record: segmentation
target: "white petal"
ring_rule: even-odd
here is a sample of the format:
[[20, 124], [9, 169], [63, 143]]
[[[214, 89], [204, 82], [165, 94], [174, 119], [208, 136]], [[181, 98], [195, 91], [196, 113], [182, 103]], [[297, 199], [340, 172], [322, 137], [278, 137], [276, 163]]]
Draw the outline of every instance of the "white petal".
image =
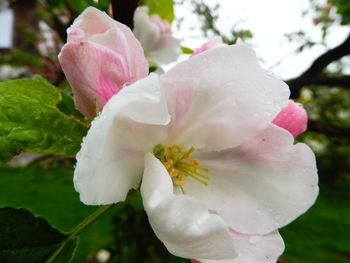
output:
[[261, 236], [252, 236], [241, 234], [232, 230], [231, 233], [232, 236], [238, 251], [238, 257], [231, 260], [197, 260], [203, 263], [276, 263], [279, 257], [282, 253], [284, 249], [284, 244], [283, 240], [277, 231]]
[[314, 153], [307, 145], [300, 143], [293, 145], [293, 136], [287, 131], [276, 126], [272, 125], [255, 138], [234, 149], [200, 156], [202, 165], [209, 168], [210, 180], [208, 187], [203, 187], [196, 182], [188, 181], [183, 187], [186, 193], [193, 194], [222, 216], [228, 225], [241, 233], [252, 234], [266, 234], [289, 223], [305, 211], [314, 203], [318, 193], [318, 179]]
[[140, 42], [145, 52], [147, 52], [153, 49], [156, 45], [160, 38], [160, 31], [156, 25], [152, 23], [148, 14], [148, 8], [144, 6], [143, 6], [136, 8], [134, 15], [134, 29], [133, 31], [136, 37]]
[[173, 194], [173, 183], [168, 173], [162, 163], [151, 154], [149, 153], [145, 155], [145, 168], [141, 188], [141, 192], [143, 199], [144, 207], [152, 227], [157, 236], [164, 244], [171, 253], [178, 256], [188, 258], [225, 259], [232, 258], [236, 255], [231, 237], [225, 223], [219, 216], [209, 213], [207, 209], [201, 202], [190, 196]]
[[164, 35], [162, 36], [161, 36], [158, 42], [153, 49], [147, 52], [146, 51], [146, 55], [149, 60], [154, 62], [158, 65], [164, 65], [173, 62], [178, 58], [181, 53], [180, 46], [180, 40], [176, 38], [175, 38], [171, 35]]
[[154, 146], [165, 139], [167, 135], [166, 125], [169, 121], [169, 117], [164, 95], [160, 88], [157, 74], [153, 74], [148, 77], [133, 84], [125, 88], [116, 95], [111, 98], [104, 108], [102, 113], [93, 121], [90, 129], [83, 141], [81, 149], [77, 156], [77, 163], [74, 175], [75, 188], [80, 194], [81, 201], [87, 204], [102, 204], [115, 203], [125, 199], [127, 192], [132, 188], [137, 188], [141, 179], [143, 168], [143, 157], [145, 152], [152, 151]]
[[234, 147], [253, 137], [268, 126], [288, 100], [289, 92], [288, 86], [283, 82], [268, 74], [260, 68], [254, 51], [245, 45], [239, 45], [219, 47], [197, 55], [179, 64], [162, 76], [161, 80], [167, 87], [166, 91], [169, 110], [172, 117], [172, 138], [181, 144], [209, 150], [219, 150]]

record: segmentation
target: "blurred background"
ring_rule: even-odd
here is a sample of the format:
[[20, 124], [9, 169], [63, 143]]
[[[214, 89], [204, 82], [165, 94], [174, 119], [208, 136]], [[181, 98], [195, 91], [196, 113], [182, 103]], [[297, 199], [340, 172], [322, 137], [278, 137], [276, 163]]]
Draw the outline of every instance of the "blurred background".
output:
[[[192, 49], [200, 46], [207, 38], [220, 35], [226, 43], [232, 44], [241, 39], [255, 49], [263, 67], [288, 83], [291, 89], [291, 97], [305, 106], [309, 116], [308, 131], [296, 139], [308, 144], [314, 151], [317, 157], [320, 180], [320, 194], [316, 203], [308, 212], [280, 231], [287, 247], [279, 262], [304, 263], [350, 263], [350, 64], [350, 0], [267, 0], [263, 1], [243, 0], [221, 1], [211, 0], [175, 0], [173, 29], [176, 36], [183, 40], [182, 45]], [[0, 0], [0, 80], [28, 77], [40, 75], [67, 93], [70, 89], [58, 63], [57, 56], [66, 38], [66, 30], [76, 16], [88, 6], [92, 5], [111, 14], [110, 0], [20, 0], [12, 1]], [[36, 214], [45, 217], [51, 224], [68, 232], [96, 208], [81, 205], [72, 183], [74, 159], [59, 156], [28, 153], [14, 153], [15, 157], [9, 162], [0, 166], [0, 206], [8, 206], [28, 208]], [[74, 262], [188, 262], [170, 255], [154, 235], [143, 212], [138, 194], [133, 192], [126, 203], [118, 205], [82, 235]], [[114, 1], [114, 7], [120, 7], [123, 13], [114, 12], [114, 17], [132, 27], [132, 16], [136, 0], [128, 1]]]

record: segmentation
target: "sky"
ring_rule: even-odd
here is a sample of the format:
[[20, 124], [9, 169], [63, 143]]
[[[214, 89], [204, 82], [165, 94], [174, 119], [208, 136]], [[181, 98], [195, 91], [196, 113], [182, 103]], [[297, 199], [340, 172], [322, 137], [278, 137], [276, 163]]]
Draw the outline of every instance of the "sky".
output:
[[[218, 2], [220, 3], [219, 16], [217, 23], [218, 28], [223, 32], [228, 34], [235, 23], [239, 29], [250, 29], [254, 35], [253, 39], [247, 42], [253, 47], [261, 61], [262, 66], [276, 75], [284, 79], [288, 79], [297, 76], [305, 70], [312, 62], [317, 57], [325, 51], [325, 47], [317, 46], [298, 55], [294, 54], [299, 44], [288, 41], [285, 35], [302, 29], [306, 31], [311, 38], [315, 40], [319, 40], [321, 35], [320, 27], [313, 24], [313, 15], [302, 17], [302, 12], [310, 8], [309, 0], [266, 0], [262, 1], [256, 0], [206, 0], [209, 6], [213, 6]], [[180, 14], [185, 18], [180, 30], [175, 28], [175, 33], [184, 40], [183, 44], [192, 48], [200, 46], [205, 40], [200, 34], [199, 25], [195, 15], [191, 12], [191, 8], [186, 3], [180, 6], [176, 6], [175, 14]], [[343, 41], [349, 32], [345, 27], [335, 27], [331, 29], [331, 33], [327, 39], [327, 43], [329, 47], [334, 47]], [[323, 4], [326, 0], [317, 0]]]

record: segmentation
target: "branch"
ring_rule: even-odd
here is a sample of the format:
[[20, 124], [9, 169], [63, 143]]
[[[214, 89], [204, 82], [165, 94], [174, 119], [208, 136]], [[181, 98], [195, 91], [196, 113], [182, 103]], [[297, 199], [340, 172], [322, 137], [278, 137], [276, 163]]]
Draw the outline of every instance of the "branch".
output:
[[316, 59], [308, 69], [298, 77], [287, 81], [288, 85], [290, 86], [291, 92], [291, 98], [295, 98], [298, 97], [300, 89], [305, 85], [314, 84], [320, 84], [314, 82], [325, 78], [320, 76], [321, 74], [326, 67], [331, 63], [338, 60], [343, 57], [350, 54], [350, 34], [341, 44], [334, 48], [327, 51]]
[[338, 87], [349, 88], [350, 90], [350, 75], [347, 75], [335, 77], [326, 76], [320, 75], [322, 76], [317, 76], [312, 83], [306, 83], [309, 84], [313, 84], [327, 86], [334, 87]]
[[134, 12], [138, 5], [139, 1], [140, 0], [126, 0], [128, 1], [122, 0], [111, 0], [113, 16], [114, 19], [126, 25], [130, 28], [133, 29], [133, 18]]

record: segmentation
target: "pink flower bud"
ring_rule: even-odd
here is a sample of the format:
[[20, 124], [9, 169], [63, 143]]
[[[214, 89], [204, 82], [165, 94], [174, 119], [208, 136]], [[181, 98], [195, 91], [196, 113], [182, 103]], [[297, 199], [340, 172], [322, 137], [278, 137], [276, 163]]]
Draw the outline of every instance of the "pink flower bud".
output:
[[159, 15], [151, 15], [150, 17], [150, 21], [155, 25], [158, 27], [160, 33], [164, 35], [171, 35], [172, 33], [172, 31], [171, 26], [169, 22], [165, 20], [162, 20]]
[[274, 124], [289, 131], [294, 137], [296, 137], [307, 129], [307, 113], [301, 104], [293, 102], [291, 99], [288, 103], [275, 118], [273, 121]]
[[64, 72], [72, 88], [75, 101], [77, 107], [84, 115], [93, 118], [96, 114], [96, 105], [101, 110], [108, 100], [122, 89], [125, 84], [132, 83], [148, 75], [148, 64], [144, 56], [143, 50], [140, 44], [128, 27], [114, 20], [104, 13], [90, 6], [76, 19], [71, 27], [67, 30], [68, 34], [68, 38], [67, 42], [62, 49], [59, 55], [59, 61]]
[[210, 49], [216, 48], [216, 47], [224, 45], [224, 44], [221, 37], [214, 37], [210, 39], [200, 47], [193, 50], [192, 56], [197, 55], [201, 53]]
[[134, 29], [133, 31], [136, 37], [140, 42], [145, 52], [146, 56], [151, 62], [157, 64], [155, 65], [167, 64], [177, 59], [180, 54], [180, 40], [174, 37], [172, 33], [171, 26], [169, 22], [161, 19], [160, 15], [149, 15], [147, 6], [140, 6], [135, 10], [134, 17]]

